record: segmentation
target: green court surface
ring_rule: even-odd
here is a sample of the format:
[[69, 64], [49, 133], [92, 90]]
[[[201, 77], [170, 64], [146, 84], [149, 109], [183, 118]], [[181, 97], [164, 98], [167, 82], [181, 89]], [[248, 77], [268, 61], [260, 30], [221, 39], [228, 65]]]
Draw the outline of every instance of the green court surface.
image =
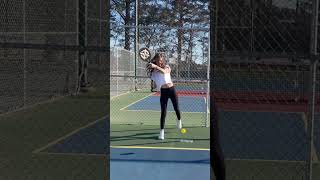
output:
[[[183, 134], [176, 128], [176, 115], [174, 111], [168, 111], [165, 124], [165, 140], [159, 142], [158, 138], [160, 127], [160, 109], [150, 110], [148, 108], [159, 104], [159, 97], [154, 96], [155, 93], [145, 92], [141, 92], [131, 92], [115, 97], [111, 99], [110, 117], [111, 125], [111, 138], [110, 142], [112, 146], [140, 146], [147, 147], [152, 146], [159, 147], [182, 148], [192, 148], [209, 149], [210, 141], [209, 137], [210, 133], [209, 128], [202, 126], [201, 125], [206, 117], [205, 112], [187, 112], [180, 108], [182, 118], [183, 126], [187, 129], [187, 133]], [[142, 104], [139, 106], [137, 110], [128, 110], [128, 107], [138, 103]], [[153, 97], [156, 99], [150, 103], [142, 103], [143, 100], [150, 98]], [[183, 142], [183, 140], [189, 140], [192, 139], [193, 143], [187, 142]], [[169, 99], [168, 106], [171, 103]]]
[[72, 180], [105, 179], [109, 176], [107, 169], [107, 158], [106, 154], [96, 155], [72, 154], [56, 154], [36, 153], [37, 150], [64, 137], [70, 133], [79, 129], [94, 121], [106, 115], [107, 110], [106, 99], [106, 89], [102, 88], [90, 93], [62, 98], [26, 109], [1, 115], [0, 116], [0, 180], [56, 180], [65, 179]]
[[[136, 110], [128, 110], [128, 107], [137, 103], [142, 100], [148, 98], [153, 95], [153, 93], [147, 92], [131, 92], [112, 98], [111, 101], [110, 114], [111, 120], [110, 118], [111, 124], [126, 124], [155, 125], [159, 125], [160, 119], [160, 109], [155, 111], [156, 110], [146, 110], [147, 106], [154, 106], [154, 104], [144, 104], [140, 109]], [[181, 114], [183, 122], [183, 125], [190, 126], [199, 126], [204, 124], [206, 116], [205, 110], [202, 112], [187, 112], [182, 109]], [[174, 111], [168, 111], [166, 119], [166, 125], [175, 125], [176, 116]], [[154, 103], [160, 104], [160, 100]], [[169, 100], [168, 105], [172, 102]], [[195, 108], [197, 105], [195, 103]]]
[[[97, 91], [84, 94], [57, 99], [51, 102], [39, 105], [15, 112], [0, 115], [0, 180], [55, 180], [59, 179], [74, 180], [95, 180], [106, 179], [109, 177], [108, 154], [97, 154], [57, 153], [37, 153], [39, 149], [42, 149], [49, 144], [55, 144], [64, 139], [71, 133], [83, 128], [87, 129], [88, 124], [92, 123], [106, 115], [106, 89], [98, 89]], [[131, 101], [118, 98], [122, 104], [111, 103], [111, 109], [120, 108], [115, 119], [111, 116], [110, 142], [112, 146], [124, 147], [126, 146], [144, 148], [151, 147], [161, 149], [167, 148], [184, 149], [209, 149], [209, 128], [201, 127], [198, 123], [194, 123], [190, 117], [196, 118], [202, 116], [198, 113], [184, 113], [187, 131], [185, 135], [181, 134], [175, 126], [175, 121], [173, 112], [168, 118], [165, 131], [166, 139], [160, 142], [157, 138], [159, 131], [159, 112], [153, 112], [149, 111], [139, 115], [136, 111], [122, 111], [120, 109], [141, 98], [145, 97], [145, 94], [131, 96]], [[237, 159], [231, 159], [226, 156], [227, 180], [304, 180], [306, 163], [299, 161], [284, 161]], [[137, 119], [120, 124], [121, 118], [129, 116], [134, 117], [141, 117], [141, 119]], [[320, 166], [317, 161], [314, 165], [314, 177], [320, 177]], [[193, 143], [187, 142], [181, 142], [181, 139], [194, 139]], [[135, 123], [142, 119], [144, 123]], [[80, 133], [74, 133], [75, 137]]]
[[[160, 111], [155, 111], [145, 110], [147, 106], [141, 106], [142, 110], [128, 110], [128, 107], [138, 103], [152, 95], [151, 93], [145, 92], [133, 92], [114, 97], [111, 101], [111, 114], [110, 119], [111, 123], [110, 136], [110, 142], [112, 147], [119, 148], [128, 148], [128, 152], [132, 148], [137, 148], [146, 149], [150, 148], [155, 149], [171, 149], [182, 150], [186, 149], [203, 150], [208, 150], [210, 147], [210, 132], [209, 128], [201, 127], [201, 123], [197, 119], [204, 119], [204, 113], [196, 113], [184, 112], [182, 111], [183, 121], [188, 131], [183, 136], [175, 126], [175, 112], [169, 112], [167, 117], [165, 131], [165, 140], [158, 140]], [[235, 159], [226, 156], [226, 162], [227, 180], [303, 180], [304, 180], [307, 166], [306, 161], [278, 160], [248, 159], [243, 158]], [[314, 165], [314, 177], [319, 177], [320, 173], [320, 167], [317, 161]], [[187, 142], [181, 142], [182, 139], [193, 139], [193, 143]], [[230, 128], [231, 133], [237, 133]], [[230, 143], [235, 141], [230, 139]]]

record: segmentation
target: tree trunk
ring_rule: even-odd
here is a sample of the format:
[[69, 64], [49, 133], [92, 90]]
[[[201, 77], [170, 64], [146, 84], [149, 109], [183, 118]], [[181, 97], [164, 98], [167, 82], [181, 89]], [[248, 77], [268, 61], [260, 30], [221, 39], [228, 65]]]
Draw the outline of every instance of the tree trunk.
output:
[[[178, 50], [177, 63], [177, 78], [179, 78], [179, 66], [181, 59], [182, 50], [183, 40], [183, 35], [184, 31], [182, 29], [178, 29], [177, 31], [178, 43], [177, 52]], [[181, 5], [183, 0], [179, 0], [175, 3], [177, 3], [177, 7], [179, 14], [178, 28], [179, 27], [183, 27], [183, 18], [184, 20], [183, 11], [183, 5]]]
[[[125, 25], [130, 25], [130, 4], [131, 4], [130, 0], [126, 0], [125, 3], [126, 12], [124, 22], [125, 20]], [[124, 49], [130, 50], [130, 28], [126, 27], [125, 28], [125, 44]]]

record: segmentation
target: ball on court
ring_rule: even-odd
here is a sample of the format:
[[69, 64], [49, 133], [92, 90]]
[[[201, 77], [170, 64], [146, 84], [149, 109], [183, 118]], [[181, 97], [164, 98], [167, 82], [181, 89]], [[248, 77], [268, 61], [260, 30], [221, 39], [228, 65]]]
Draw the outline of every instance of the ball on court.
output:
[[184, 134], [188, 131], [184, 128], [182, 128], [181, 131], [182, 134]]

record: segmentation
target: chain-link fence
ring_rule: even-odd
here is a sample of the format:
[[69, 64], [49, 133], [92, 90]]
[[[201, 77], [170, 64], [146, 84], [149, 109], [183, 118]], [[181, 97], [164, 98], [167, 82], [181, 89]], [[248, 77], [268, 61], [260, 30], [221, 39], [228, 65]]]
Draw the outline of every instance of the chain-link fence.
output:
[[[313, 113], [318, 111], [317, 106], [312, 106], [312, 96], [317, 95], [314, 99], [318, 104], [318, 83], [312, 81], [313, 73], [319, 75], [318, 68], [314, 69], [314, 54], [312, 42], [317, 40], [312, 32], [316, 32], [312, 20], [316, 12], [313, 8], [317, 9], [316, 1], [291, 1], [279, 0], [257, 1], [239, 1], [217, 0], [213, 2], [211, 14], [213, 18], [211, 25], [212, 29], [211, 38], [212, 50], [211, 83], [212, 96], [220, 111], [220, 128], [222, 148], [226, 159], [227, 179], [241, 180], [246, 179], [259, 180], [263, 179], [284, 180], [319, 179], [317, 125], [317, 112], [313, 121]], [[317, 91], [312, 91], [313, 85]]]
[[[77, 53], [73, 51], [67, 50], [63, 51], [54, 49], [46, 50], [40, 48], [36, 49], [27, 49], [10, 47], [1, 47], [1, 77], [2, 81], [1, 90], [1, 95], [0, 112], [6, 112], [31, 105], [48, 100], [56, 96], [66, 95], [75, 92], [77, 79]], [[0, 21], [2, 22], [0, 37], [1, 42], [10, 45], [16, 44], [22, 46], [25, 44], [33, 44], [37, 45], [44, 44], [54, 44], [62, 46], [67, 45], [73, 46], [77, 44], [77, 40], [78, 36], [76, 20], [76, 2], [53, 2], [50, 4], [40, 1], [27, 2], [21, 1], [8, 1], [0, 8], [3, 14]], [[38, 26], [40, 22], [43, 26]]]
[[111, 84], [110, 88], [110, 92], [111, 98], [122, 94], [131, 91], [146, 89], [151, 90], [151, 80], [146, 78], [148, 78], [146, 70], [146, 66], [145, 62], [138, 60], [135, 65], [135, 53], [120, 47], [111, 47], [110, 66], [110, 71], [111, 79], [110, 84]]
[[[3, 84], [1, 92], [2, 98], [0, 112], [5, 112], [48, 100], [57, 96], [64, 96], [70, 94], [75, 93], [79, 90], [78, 81], [84, 81], [82, 86], [86, 86], [89, 83], [105, 85], [106, 77], [99, 74], [106, 74], [106, 53], [95, 52], [94, 48], [101, 48], [96, 50], [97, 52], [108, 44], [106, 34], [107, 20], [102, 8], [106, 6], [106, 2], [100, 2], [95, 5], [88, 3], [84, 3], [88, 10], [77, 11], [79, 3], [76, 1], [55, 2], [37, 1], [30, 2], [18, 1], [9, 1], [1, 8], [4, 13], [2, 17], [3, 24], [0, 36], [3, 43], [1, 57], [3, 63], [2, 70]], [[85, 47], [90, 47], [84, 51], [76, 46]], [[15, 11], [16, 7], [20, 11]]]
[[[109, 49], [108, 36], [108, 1], [67, 0], [63, 1], [59, 0], [1, 0], [0, 5], [0, 126], [0, 157], [5, 163], [0, 166], [0, 179], [102, 179], [108, 177], [106, 158], [108, 154], [107, 142], [108, 134], [108, 123], [106, 119], [107, 111], [106, 105], [108, 72], [108, 53]], [[89, 154], [95, 154], [94, 158]], [[80, 140], [74, 137], [81, 137]]]

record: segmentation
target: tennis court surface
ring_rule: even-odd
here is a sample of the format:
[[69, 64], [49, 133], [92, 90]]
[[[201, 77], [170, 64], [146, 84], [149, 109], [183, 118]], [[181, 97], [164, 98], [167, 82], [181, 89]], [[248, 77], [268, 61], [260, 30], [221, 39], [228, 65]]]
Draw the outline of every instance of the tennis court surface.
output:
[[[158, 92], [152, 92], [143, 89], [133, 92], [128, 92], [112, 98], [111, 101], [110, 123], [111, 121], [110, 135], [111, 151], [110, 155], [111, 179], [126, 179], [132, 177], [139, 179], [183, 179], [187, 180], [196, 179], [210, 179], [210, 149], [209, 128], [204, 126], [208, 115], [208, 100], [206, 94], [205, 83], [201, 82], [188, 83], [177, 83], [175, 87], [178, 94], [179, 106], [182, 116], [183, 126], [187, 129], [187, 133], [182, 134], [176, 126], [176, 116], [170, 99], [168, 102], [168, 110], [165, 127], [165, 140], [158, 140], [160, 125], [160, 97]], [[127, 173], [120, 173], [125, 171]]]
[[7, 180], [27, 180], [44, 179], [48, 180], [67, 179], [87, 180], [90, 179], [106, 179], [109, 175], [106, 170], [108, 158], [107, 138], [109, 134], [109, 125], [104, 117], [106, 116], [106, 100], [105, 86], [92, 92], [60, 98], [55, 100], [18, 111], [0, 115], [0, 179]]
[[[217, 103], [220, 108], [221, 128], [221, 141], [227, 164], [227, 177], [237, 180], [252, 179], [275, 179], [288, 180], [303, 179], [305, 175], [301, 169], [305, 168], [307, 157], [307, 144], [306, 121], [303, 105], [284, 104], [280, 102], [276, 104], [261, 103], [245, 101], [242, 104], [233, 102], [219, 101]], [[190, 150], [195, 149], [209, 150], [209, 130], [205, 127], [201, 127], [201, 121], [196, 120], [204, 118], [205, 109], [203, 109], [206, 99], [201, 96], [197, 96], [187, 95], [182, 93], [179, 97], [181, 103], [189, 104], [185, 106], [180, 106], [188, 132], [185, 137], [175, 128], [175, 114], [171, 106], [166, 125], [166, 137], [165, 141], [159, 141], [157, 138], [159, 131], [159, 97], [157, 93], [139, 92], [131, 92], [112, 99], [111, 116], [111, 166], [115, 172], [120, 171], [122, 167], [127, 167], [131, 162], [130, 174], [139, 176], [140, 169], [145, 168], [142, 162], [150, 165], [150, 168], [166, 162], [159, 162], [163, 158], [164, 161], [171, 157], [174, 162], [167, 162], [167, 168], [170, 168], [175, 163], [174, 158], [176, 153], [185, 148]], [[200, 160], [202, 156], [200, 152], [194, 151], [195, 155], [189, 155], [192, 157], [199, 157], [198, 161], [193, 161], [194, 164], [198, 163], [198, 167], [203, 167], [202, 170], [195, 168], [198, 172], [208, 172], [205, 167]], [[150, 154], [157, 152], [154, 156], [158, 158], [155, 163], [147, 154], [144, 159], [143, 153]], [[180, 142], [182, 138], [189, 139], [194, 139], [193, 143]], [[174, 175], [179, 176], [180, 166], [174, 170]], [[315, 152], [319, 155], [318, 144], [315, 144]], [[319, 126], [319, 122], [315, 124], [317, 133]], [[242, 97], [251, 97], [243, 93]], [[199, 104], [199, 106], [192, 108], [194, 104]], [[314, 168], [319, 168], [316, 162]], [[276, 96], [283, 95], [279, 92]], [[236, 94], [238, 99], [240, 94]], [[245, 107], [250, 107], [250, 111]], [[114, 173], [114, 178], [118, 175]], [[165, 155], [158, 152], [163, 152]]]
[[[70, 172], [82, 174], [84, 179], [91, 176], [92, 171], [96, 173], [96, 177], [102, 176], [108, 153], [107, 140], [109, 122], [114, 120], [104, 116], [104, 106], [103, 91], [75, 97], [69, 97], [46, 104], [41, 105], [19, 112], [8, 114], [2, 117], [1, 124], [2, 162], [3, 177], [10, 176], [20, 178], [12, 174], [19, 168], [24, 176], [45, 177], [51, 176], [57, 178], [65, 176]], [[305, 176], [299, 169], [305, 168], [306, 150], [305, 116], [300, 112], [269, 112], [257, 111], [247, 112], [231, 110], [226, 107], [221, 112], [221, 128], [223, 147], [226, 157], [228, 177], [238, 180], [247, 179], [249, 174], [255, 174], [254, 179], [268, 179], [272, 178], [290, 180], [301, 179]], [[169, 172], [153, 178], [167, 178], [171, 177], [194, 178], [193, 174], [201, 173], [197, 177], [209, 178], [209, 130], [190, 119], [186, 122], [187, 134], [181, 134], [175, 126], [174, 114], [167, 120], [166, 133], [166, 138], [163, 142], [157, 139], [159, 131], [159, 112], [147, 111], [149, 123], [131, 124], [111, 123], [110, 136], [111, 147], [110, 158], [111, 177], [118, 178], [127, 177], [131, 174], [137, 177], [150, 176], [156, 174], [161, 170]], [[127, 96], [133, 98], [122, 105], [118, 110], [125, 114], [133, 112], [120, 109], [136, 101], [132, 96]], [[319, 136], [320, 123], [316, 120], [315, 127], [316, 136]], [[315, 142], [315, 152], [319, 156], [319, 144]], [[193, 143], [180, 142], [184, 139], [194, 139]], [[186, 118], [190, 115], [195, 117], [201, 113], [192, 111]], [[11, 153], [22, 149], [25, 152], [18, 155]], [[111, 100], [120, 102], [124, 99], [120, 96]], [[7, 131], [8, 127], [16, 129], [15, 133]], [[61, 164], [74, 169], [62, 169]], [[318, 163], [314, 163], [315, 170], [319, 169]], [[125, 168], [127, 172], [125, 176], [123, 172]], [[9, 165], [16, 162], [17, 166]], [[78, 109], [83, 109], [79, 115]], [[150, 115], [154, 114], [154, 120]], [[39, 169], [44, 173], [39, 173]], [[233, 135], [228, 132], [232, 131]]]
[[153, 179], [157, 180], [166, 179], [184, 179], [188, 180], [197, 179], [210, 179], [210, 170], [209, 166], [210, 162], [209, 150], [194, 150], [172, 149], [155, 149], [137, 148], [133, 147], [131, 148], [125, 147], [127, 148], [111, 148], [111, 164], [110, 168], [111, 172], [110, 177], [115, 180], [126, 179]]

